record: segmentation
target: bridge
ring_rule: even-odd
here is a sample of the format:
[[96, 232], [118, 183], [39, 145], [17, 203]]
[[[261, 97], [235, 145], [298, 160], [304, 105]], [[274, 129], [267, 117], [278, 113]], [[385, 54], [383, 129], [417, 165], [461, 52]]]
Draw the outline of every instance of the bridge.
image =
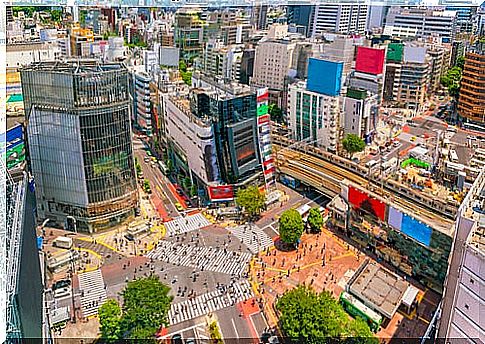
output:
[[272, 141], [276, 167], [279, 172], [291, 176], [316, 189], [327, 196], [332, 198], [340, 192], [342, 180], [347, 180], [379, 195], [390, 202], [413, 211], [414, 213], [427, 217], [432, 220], [439, 222], [445, 219], [454, 220], [459, 203], [434, 198], [430, 195], [415, 190], [400, 182], [390, 178], [383, 177], [380, 173], [358, 164], [350, 160], [328, 152], [305, 142], [297, 142], [279, 135], [272, 135]]

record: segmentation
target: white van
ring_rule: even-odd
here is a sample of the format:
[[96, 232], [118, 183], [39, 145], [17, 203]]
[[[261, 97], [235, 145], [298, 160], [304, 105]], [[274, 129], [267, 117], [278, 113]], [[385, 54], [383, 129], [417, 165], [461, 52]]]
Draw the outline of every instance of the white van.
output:
[[67, 249], [71, 249], [73, 242], [72, 238], [61, 236], [59, 236], [54, 240], [53, 244], [55, 247]]
[[371, 168], [377, 164], [379, 162], [375, 160], [371, 160], [367, 162], [366, 165], [367, 168]]

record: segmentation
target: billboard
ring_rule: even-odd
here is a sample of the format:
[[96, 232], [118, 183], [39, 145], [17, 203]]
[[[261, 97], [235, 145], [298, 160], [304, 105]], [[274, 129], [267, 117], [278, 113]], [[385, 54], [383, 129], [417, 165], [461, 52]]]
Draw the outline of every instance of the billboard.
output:
[[322, 59], [313, 58], [309, 58], [308, 67], [307, 89], [310, 91], [319, 93], [330, 96], [335, 96], [340, 94], [343, 69], [343, 62], [335, 62]]
[[357, 208], [365, 211], [375, 216], [384, 221], [385, 221], [386, 204], [369, 196], [365, 193], [349, 185], [348, 198], [349, 203], [353, 205]]
[[382, 74], [383, 70], [385, 54], [385, 49], [380, 49], [365, 47], [358, 47], [357, 50], [355, 70], [358, 72], [361, 72], [375, 75]]
[[208, 186], [208, 193], [209, 197], [212, 202], [223, 201], [232, 201], [234, 198], [234, 189], [232, 185], [225, 185], [221, 186]]
[[389, 43], [387, 49], [386, 61], [400, 62], [402, 61], [404, 44], [400, 43]]
[[429, 226], [410, 216], [403, 214], [402, 221], [402, 225], [401, 232], [421, 243], [427, 246], [430, 245], [432, 230]]
[[395, 229], [399, 231], [401, 231], [402, 225], [403, 213], [391, 206], [389, 208], [388, 220], [388, 224]]
[[14, 167], [25, 160], [25, 147], [23, 131], [23, 127], [19, 124], [6, 131], [6, 148], [5, 146], [6, 154], [6, 163], [8, 169]]

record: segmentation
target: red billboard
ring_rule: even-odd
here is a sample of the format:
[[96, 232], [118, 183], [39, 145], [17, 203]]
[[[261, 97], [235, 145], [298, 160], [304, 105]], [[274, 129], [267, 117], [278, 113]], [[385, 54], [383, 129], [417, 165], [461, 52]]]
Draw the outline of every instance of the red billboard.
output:
[[263, 115], [259, 117], [258, 118], [258, 125], [263, 125], [261, 124], [269, 123], [270, 119], [270, 115], [268, 114], [264, 115]]
[[225, 185], [223, 186], [208, 186], [208, 190], [209, 198], [213, 201], [230, 201], [234, 199], [234, 189], [232, 185]]
[[377, 75], [378, 74], [382, 74], [383, 70], [385, 55], [385, 49], [380, 49], [365, 47], [358, 47], [357, 50], [355, 70], [358, 72], [360, 72]]
[[356, 189], [351, 186], [349, 186], [348, 200], [350, 204], [357, 208], [365, 211], [369, 213], [374, 215], [379, 218], [383, 221], [385, 221], [386, 204], [380, 201], [368, 196], [367, 194]]

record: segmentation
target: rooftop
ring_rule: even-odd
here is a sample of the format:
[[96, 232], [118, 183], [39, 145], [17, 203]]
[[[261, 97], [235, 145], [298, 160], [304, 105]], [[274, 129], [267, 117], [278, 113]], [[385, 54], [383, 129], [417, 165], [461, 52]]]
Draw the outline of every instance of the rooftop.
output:
[[378, 264], [367, 259], [359, 268], [348, 283], [349, 292], [362, 300], [367, 305], [388, 318], [392, 318], [400, 305], [406, 292], [411, 285], [399, 276], [382, 267]]
[[32, 70], [30, 71], [39, 70], [50, 71], [58, 73], [67, 73], [79, 74], [93, 72], [106, 72], [115, 71], [126, 70], [126, 66], [122, 63], [100, 63], [100, 61], [96, 59], [68, 59], [63, 61], [51, 61], [35, 62], [23, 68], [23, 70]]

